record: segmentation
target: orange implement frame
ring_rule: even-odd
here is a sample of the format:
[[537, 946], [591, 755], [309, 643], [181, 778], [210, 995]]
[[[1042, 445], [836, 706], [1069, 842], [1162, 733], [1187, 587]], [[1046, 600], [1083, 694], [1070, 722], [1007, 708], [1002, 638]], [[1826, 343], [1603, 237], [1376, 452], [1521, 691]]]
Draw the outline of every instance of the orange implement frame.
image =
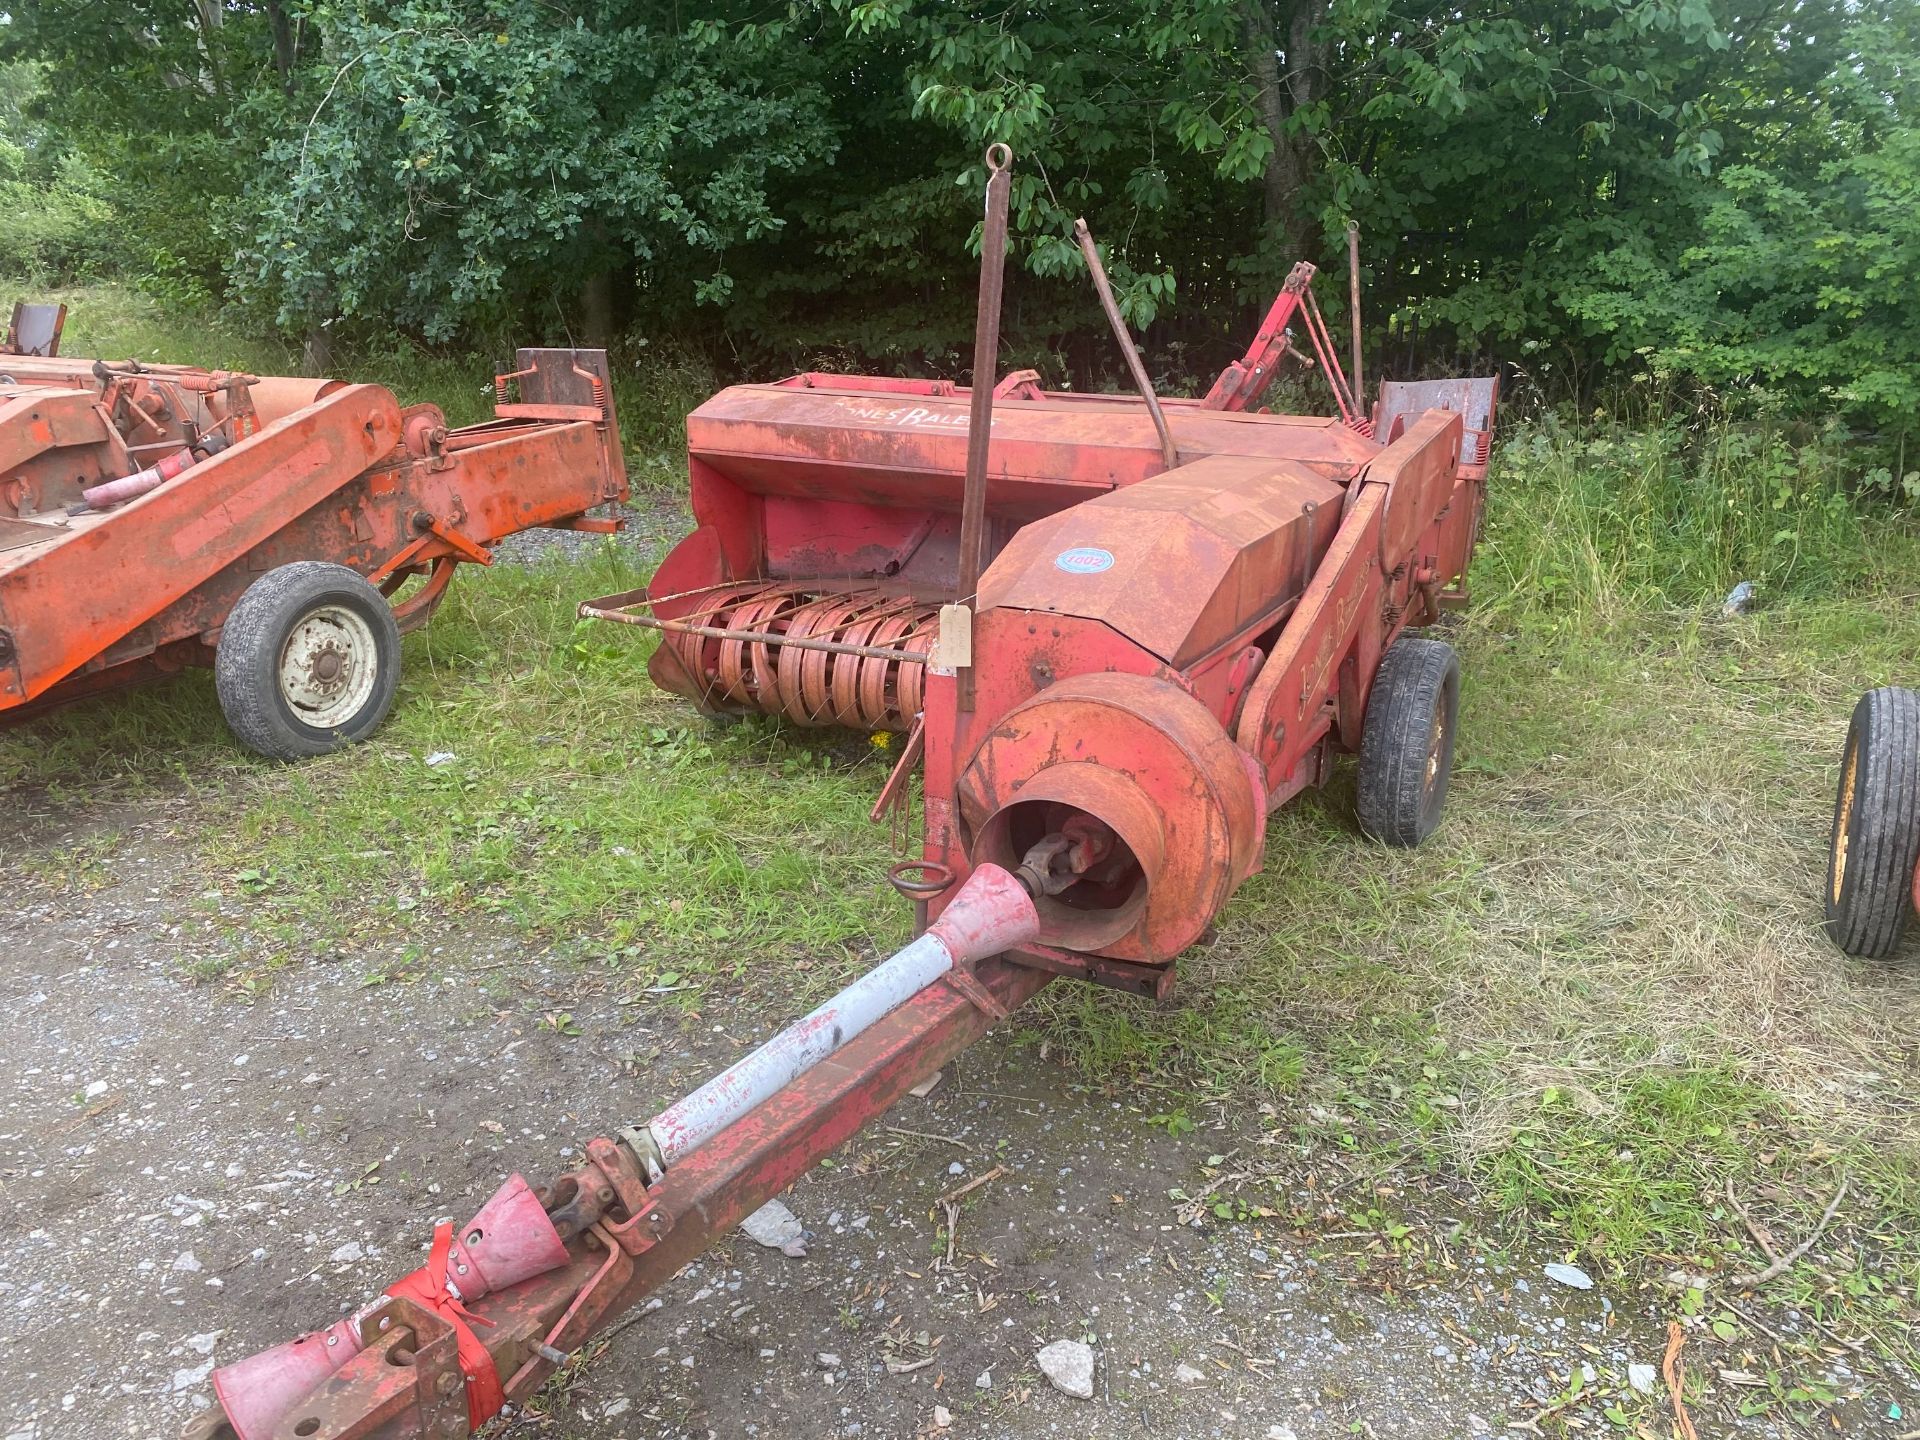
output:
[[[513, 533], [536, 527], [609, 529], [614, 522], [586, 516], [590, 509], [625, 497], [627, 485], [603, 351], [522, 350], [495, 420], [453, 431], [433, 405], [403, 407], [383, 387], [235, 376], [180, 367], [105, 367], [78, 360], [19, 358], [0, 382], [0, 723], [158, 672], [211, 661], [226, 616], [251, 583], [280, 564], [319, 559], [345, 565], [397, 597], [411, 577], [425, 582], [394, 604], [403, 631], [426, 620], [460, 562], [490, 563], [492, 546]], [[192, 449], [186, 468], [137, 497], [101, 510], [87, 505], [85, 491]]]

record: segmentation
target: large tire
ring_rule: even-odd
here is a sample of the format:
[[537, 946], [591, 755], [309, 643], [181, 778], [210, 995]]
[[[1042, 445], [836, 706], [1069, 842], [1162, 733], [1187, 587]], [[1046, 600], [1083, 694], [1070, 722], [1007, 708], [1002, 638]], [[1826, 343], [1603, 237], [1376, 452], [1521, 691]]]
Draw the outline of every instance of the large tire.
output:
[[1454, 647], [1439, 639], [1402, 635], [1387, 649], [1374, 679], [1363, 722], [1359, 760], [1356, 805], [1360, 828], [1370, 837], [1392, 846], [1413, 847], [1425, 840], [1437, 826], [1443, 812], [1454, 753], [1461, 670]]
[[289, 761], [324, 755], [368, 737], [385, 718], [395, 695], [401, 666], [400, 632], [386, 599], [360, 575], [342, 565], [303, 560], [273, 569], [252, 584], [229, 614], [219, 639], [215, 667], [217, 693], [230, 728], [243, 743], [270, 759]]
[[1900, 941], [1910, 909], [1916, 859], [1920, 854], [1920, 695], [1906, 688], [1888, 687], [1868, 692], [1856, 705], [1845, 741], [1830, 846], [1825, 909], [1827, 934], [1848, 955], [1876, 958], [1890, 954]]

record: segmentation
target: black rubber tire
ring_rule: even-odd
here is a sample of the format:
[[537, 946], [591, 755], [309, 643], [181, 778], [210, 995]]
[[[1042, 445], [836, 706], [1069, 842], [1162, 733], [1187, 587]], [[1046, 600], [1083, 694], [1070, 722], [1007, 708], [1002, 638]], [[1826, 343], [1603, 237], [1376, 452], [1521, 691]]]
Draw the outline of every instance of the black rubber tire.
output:
[[1830, 938], [1847, 954], [1874, 959], [1888, 955], [1898, 946], [1910, 911], [1916, 858], [1920, 856], [1920, 694], [1906, 688], [1888, 687], [1867, 692], [1855, 707], [1843, 751], [1830, 843], [1824, 924]]
[[1361, 830], [1370, 837], [1398, 848], [1417, 846], [1435, 830], [1443, 812], [1454, 753], [1460, 686], [1460, 662], [1451, 644], [1429, 637], [1401, 635], [1387, 650], [1376, 673], [1363, 720], [1355, 806]]
[[[329, 562], [299, 561], [272, 569], [251, 585], [231, 611], [220, 634], [215, 663], [216, 688], [228, 725], [244, 745], [273, 760], [291, 761], [324, 755], [367, 738], [382, 723], [392, 704], [401, 671], [401, 636], [390, 605], [374, 586], [353, 570]], [[374, 679], [365, 700], [350, 714], [322, 727], [310, 723], [287, 697], [280, 679], [282, 657], [302, 620], [330, 606], [350, 611], [364, 621], [373, 642]]]

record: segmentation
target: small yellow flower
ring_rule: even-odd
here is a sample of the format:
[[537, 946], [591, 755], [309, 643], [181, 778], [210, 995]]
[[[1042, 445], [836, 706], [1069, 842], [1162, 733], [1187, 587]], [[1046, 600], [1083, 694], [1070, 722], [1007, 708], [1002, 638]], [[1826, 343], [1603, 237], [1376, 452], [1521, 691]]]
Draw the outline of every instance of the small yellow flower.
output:
[[890, 732], [881, 731], [870, 734], [870, 743], [874, 748], [882, 750], [890, 748], [892, 741], [892, 736]]

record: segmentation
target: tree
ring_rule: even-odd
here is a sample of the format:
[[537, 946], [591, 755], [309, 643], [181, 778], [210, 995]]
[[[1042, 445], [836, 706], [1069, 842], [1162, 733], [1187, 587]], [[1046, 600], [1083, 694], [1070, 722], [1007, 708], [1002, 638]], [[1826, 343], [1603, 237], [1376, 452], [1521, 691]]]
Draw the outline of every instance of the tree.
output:
[[[1600, 377], [1644, 370], [1898, 423], [1914, 389], [1911, 200], [1920, 7], [1861, 7], [1856, 0], [1542, 0], [1021, 0], [272, 0], [29, 0], [0, 23], [0, 51], [57, 78], [22, 113], [35, 166], [78, 156], [99, 188], [69, 187], [112, 210], [150, 275], [222, 285], [315, 340], [344, 328], [471, 343], [498, 329], [601, 339], [630, 324], [675, 335], [758, 369], [814, 362], [958, 371], [969, 335], [983, 146], [1003, 140], [1015, 150], [1009, 357], [1091, 383], [1114, 359], [1070, 228], [1083, 215], [1101, 239], [1121, 305], [1169, 383], [1197, 383], [1231, 354], [1294, 259], [1342, 266], [1347, 223], [1363, 227], [1370, 347], [1398, 373], [1516, 359], [1586, 399]], [[1345, 286], [1322, 296], [1337, 324]]]
[[0, 60], [31, 62], [49, 80], [33, 94], [27, 115], [44, 133], [44, 153], [51, 162], [76, 159], [96, 181], [98, 198], [114, 212], [114, 235], [139, 269], [168, 288], [203, 296], [218, 286], [231, 251], [221, 220], [223, 203], [237, 192], [248, 157], [235, 145], [230, 121], [234, 108], [272, 68], [269, 13], [280, 6], [238, 0], [124, 0], [108, 6], [89, 0], [20, 0], [0, 27]]
[[1607, 338], [1604, 359], [1617, 366], [1645, 363], [1661, 374], [1689, 377], [1723, 389], [1767, 388], [1776, 399], [1854, 415], [1904, 437], [1920, 407], [1920, 129], [1920, 17], [1908, 9], [1867, 24], [1833, 12], [1824, 19], [1850, 37], [1844, 50], [1816, 46], [1818, 23], [1801, 11], [1803, 45], [1772, 51], [1793, 74], [1757, 74], [1739, 97], [1747, 139], [1727, 165], [1682, 197], [1682, 222], [1585, 256], [1568, 308]]
[[258, 219], [236, 271], [244, 291], [271, 301], [284, 325], [313, 327], [341, 319], [398, 326], [436, 340], [538, 310], [584, 313], [584, 333], [600, 340], [612, 329], [618, 286], [634, 282], [722, 302], [731, 290], [728, 253], [780, 227], [765, 194], [770, 175], [815, 166], [833, 153], [833, 138], [819, 122], [820, 91], [804, 49], [788, 43], [788, 21], [727, 23], [713, 8], [676, 26], [672, 6], [605, 0], [561, 15], [534, 0], [404, 0], [380, 7], [316, 5], [306, 16], [319, 37], [318, 57], [292, 99], [257, 94], [242, 127], [264, 138], [258, 181], [247, 192]]

